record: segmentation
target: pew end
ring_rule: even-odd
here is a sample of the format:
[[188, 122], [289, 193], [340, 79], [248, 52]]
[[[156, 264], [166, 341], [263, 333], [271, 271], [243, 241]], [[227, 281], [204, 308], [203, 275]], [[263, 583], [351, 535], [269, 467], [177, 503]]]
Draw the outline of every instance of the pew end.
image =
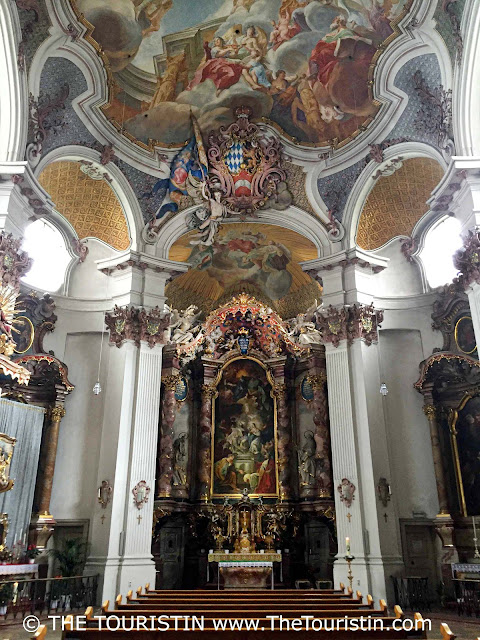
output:
[[108, 599], [104, 601], [102, 605], [102, 612], [104, 613], [108, 612], [109, 608], [110, 601]]
[[457, 635], [453, 634], [448, 624], [446, 623], [441, 623], [440, 625], [440, 629], [443, 640], [455, 640], [456, 636]]
[[137, 598], [141, 597], [142, 593], [142, 588], [140, 585], [136, 591]]
[[395, 605], [394, 608], [394, 613], [396, 618], [399, 619], [403, 620], [406, 618], [402, 609], [399, 605]]
[[74, 616], [70, 613], [65, 619], [63, 625], [64, 630], [67, 631], [73, 631], [74, 629]]
[[356, 592], [356, 596], [359, 601], [360, 599], [360, 602], [363, 602], [363, 597], [362, 593], [358, 590]]
[[146, 583], [145, 586], [145, 594], [147, 594], [150, 590], [150, 583]]
[[345, 586], [343, 582], [340, 582], [340, 591], [343, 592], [345, 591]]
[[[89, 621], [93, 619], [93, 608], [92, 606], [88, 606], [84, 614], [87, 621]], [[103, 610], [103, 607], [102, 608]]]
[[115, 605], [117, 609], [119, 608], [122, 603], [122, 596], [123, 595], [119, 594], [116, 599], [115, 601]]
[[384, 599], [380, 599], [379, 604], [380, 610], [386, 615], [388, 614], [388, 610], [386, 602]]
[[133, 591], [131, 590], [129, 590], [126, 595], [126, 601], [128, 602], [132, 600], [133, 598]]
[[422, 638], [427, 638], [427, 635], [425, 621], [422, 615], [418, 612], [417, 611], [414, 615], [415, 627], [416, 632], [421, 631], [421, 634], [418, 636]]
[[347, 594], [351, 597], [353, 597], [353, 589], [350, 587], [348, 587], [347, 592]]
[[36, 632], [35, 633], [32, 637], [38, 640], [45, 640], [47, 633], [47, 626], [45, 625], [40, 625]]
[[369, 593], [367, 596], [367, 604], [369, 608], [374, 608], [374, 602], [373, 598]]

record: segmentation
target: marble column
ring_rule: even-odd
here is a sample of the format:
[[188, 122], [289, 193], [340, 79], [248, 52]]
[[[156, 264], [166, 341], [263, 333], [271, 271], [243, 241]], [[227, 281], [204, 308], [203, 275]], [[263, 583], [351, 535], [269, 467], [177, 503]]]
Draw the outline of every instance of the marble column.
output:
[[221, 365], [217, 362], [206, 358], [202, 358], [203, 372], [203, 384], [201, 390], [201, 401], [199, 427], [197, 445], [197, 479], [198, 483], [197, 494], [198, 499], [204, 502], [208, 501], [211, 496], [213, 488], [211, 485], [212, 467], [212, 434], [213, 404], [217, 395], [217, 389], [215, 383], [218, 372]]
[[175, 391], [178, 380], [178, 376], [170, 374], [163, 377], [162, 381], [164, 389], [162, 408], [161, 433], [159, 451], [159, 459], [157, 481], [157, 497], [162, 498], [169, 498], [172, 494], [173, 460], [174, 425], [176, 414], [176, 408]]
[[446, 486], [445, 473], [439, 438], [439, 433], [436, 414], [436, 410], [433, 404], [427, 404], [422, 408], [429, 424], [435, 475], [439, 504], [439, 516], [444, 517], [450, 517], [448, 505], [448, 498]]
[[275, 384], [273, 391], [276, 399], [277, 411], [277, 433], [278, 455], [278, 466], [279, 492], [281, 501], [288, 500], [291, 498], [291, 485], [290, 481], [291, 473], [290, 467], [291, 451], [291, 440], [289, 412], [287, 398], [287, 388], [285, 382], [280, 382]]
[[41, 487], [38, 502], [38, 514], [35, 514], [32, 518], [31, 528], [36, 546], [40, 549], [45, 549], [48, 541], [54, 529], [55, 520], [50, 512], [50, 503], [52, 491], [59, 435], [61, 421], [65, 414], [65, 407], [61, 404], [56, 404], [49, 412], [50, 423], [47, 429], [46, 436], [47, 440], [44, 448], [43, 473], [41, 479]]
[[199, 484], [198, 491], [198, 498], [205, 502], [210, 498], [212, 489], [211, 484], [211, 467], [212, 463], [211, 454], [212, 422], [212, 405], [217, 392], [215, 386], [211, 383], [202, 385], [202, 401], [200, 414], [198, 443], [197, 474]]
[[332, 474], [331, 463], [331, 455], [330, 432], [328, 421], [328, 413], [326, 389], [326, 383], [327, 377], [325, 372], [316, 373], [312, 372], [308, 377], [313, 389], [313, 408], [314, 410], [313, 421], [315, 425], [315, 432], [314, 436], [317, 447], [316, 450], [316, 458], [321, 461], [322, 469], [318, 488], [317, 489], [317, 497], [324, 498], [333, 498], [333, 492]]

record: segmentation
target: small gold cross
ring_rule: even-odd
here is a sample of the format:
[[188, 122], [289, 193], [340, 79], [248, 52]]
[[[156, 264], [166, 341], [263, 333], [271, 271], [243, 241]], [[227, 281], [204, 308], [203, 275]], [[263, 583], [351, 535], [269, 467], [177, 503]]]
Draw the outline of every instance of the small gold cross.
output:
[[349, 512], [346, 517], [347, 517], [349, 522], [351, 521], [352, 516]]
[[142, 516], [139, 514], [137, 518], [138, 522], [139, 526], [142, 519]]
[[106, 517], [107, 516], [103, 515], [101, 517], [102, 526], [103, 525]]

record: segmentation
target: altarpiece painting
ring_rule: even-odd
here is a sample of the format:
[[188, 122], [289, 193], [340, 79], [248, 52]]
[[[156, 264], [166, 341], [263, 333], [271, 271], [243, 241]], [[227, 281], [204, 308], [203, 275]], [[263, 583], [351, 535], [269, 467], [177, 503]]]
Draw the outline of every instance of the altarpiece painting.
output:
[[213, 452], [212, 479], [213, 497], [238, 496], [246, 489], [251, 496], [275, 497], [278, 495], [276, 430], [276, 403], [272, 393], [272, 385], [268, 373], [260, 363], [253, 359], [239, 358], [226, 365], [222, 371], [217, 387], [217, 395], [213, 420]]
[[454, 456], [462, 515], [467, 516], [480, 516], [480, 397], [465, 396], [458, 410], [454, 414], [451, 431]]

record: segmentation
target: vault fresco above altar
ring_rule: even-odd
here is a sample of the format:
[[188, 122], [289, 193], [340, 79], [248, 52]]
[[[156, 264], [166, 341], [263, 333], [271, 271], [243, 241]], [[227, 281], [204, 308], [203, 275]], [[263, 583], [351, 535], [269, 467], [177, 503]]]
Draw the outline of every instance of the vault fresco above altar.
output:
[[299, 263], [318, 257], [318, 251], [311, 241], [297, 233], [277, 226], [256, 223], [246, 224], [227, 223], [221, 226], [215, 241], [211, 246], [195, 245], [190, 244], [196, 233], [188, 233], [175, 242], [169, 252], [169, 259], [177, 261], [190, 263], [191, 269], [174, 280], [167, 288], [168, 303], [175, 308], [184, 308], [192, 303], [206, 311], [212, 310], [219, 302], [243, 290], [253, 294], [270, 305], [284, 318], [292, 317], [321, 298], [321, 287], [301, 267]]
[[140, 143], [147, 144], [154, 140], [161, 145], [180, 145], [191, 136], [191, 113], [197, 117], [202, 131], [209, 131], [232, 121], [232, 106], [249, 105], [255, 118], [263, 118], [296, 142], [320, 146], [341, 144], [371, 122], [379, 107], [372, 93], [373, 71], [378, 57], [398, 33], [397, 25], [409, 11], [412, 0], [230, 0], [70, 0], [80, 20], [87, 20], [93, 28], [90, 36], [102, 52], [109, 79], [109, 102], [101, 108], [106, 117]]

